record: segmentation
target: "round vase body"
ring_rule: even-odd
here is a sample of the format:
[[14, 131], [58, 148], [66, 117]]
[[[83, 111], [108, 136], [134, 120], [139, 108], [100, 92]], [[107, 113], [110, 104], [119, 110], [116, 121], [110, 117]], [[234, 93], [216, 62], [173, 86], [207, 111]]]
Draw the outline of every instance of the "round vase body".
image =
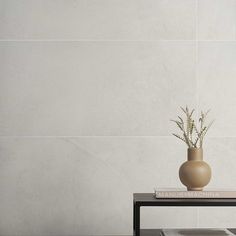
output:
[[211, 178], [211, 171], [210, 167], [207, 163], [203, 161], [203, 152], [202, 148], [189, 148], [188, 151], [188, 160], [182, 164], [179, 170], [179, 177], [182, 183], [186, 186], [188, 191], [199, 191], [203, 190], [203, 187], [207, 185], [209, 182]]

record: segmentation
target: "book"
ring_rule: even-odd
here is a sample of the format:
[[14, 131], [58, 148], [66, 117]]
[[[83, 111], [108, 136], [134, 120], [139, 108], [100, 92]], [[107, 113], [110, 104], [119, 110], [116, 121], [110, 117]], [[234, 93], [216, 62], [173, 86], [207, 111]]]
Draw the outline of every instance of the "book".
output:
[[196, 228], [192, 229], [162, 229], [161, 236], [234, 236], [236, 235], [226, 229], [222, 229], [204, 228]]
[[201, 198], [205, 199], [224, 198], [236, 198], [236, 189], [211, 189], [200, 191], [188, 191], [184, 189], [179, 188], [156, 188], [154, 189], [155, 193], [154, 194], [156, 198]]

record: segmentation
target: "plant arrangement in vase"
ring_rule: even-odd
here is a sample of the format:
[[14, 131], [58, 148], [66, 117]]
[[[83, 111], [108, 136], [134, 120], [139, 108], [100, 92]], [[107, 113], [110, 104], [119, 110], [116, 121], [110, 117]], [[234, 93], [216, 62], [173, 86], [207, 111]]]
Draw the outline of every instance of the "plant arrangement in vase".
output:
[[185, 118], [178, 116], [178, 120], [172, 120], [178, 127], [182, 133], [181, 135], [173, 133], [173, 135], [182, 141], [187, 144], [188, 148], [187, 156], [188, 160], [182, 164], [179, 170], [179, 177], [182, 183], [186, 186], [188, 191], [199, 191], [203, 190], [203, 187], [207, 185], [211, 178], [211, 171], [210, 167], [207, 163], [203, 161], [203, 148], [202, 150], [204, 138], [209, 129], [212, 125], [214, 121], [212, 121], [206, 125], [206, 119], [208, 114], [210, 110], [206, 112], [201, 112], [200, 116], [197, 121], [197, 122], [193, 119], [194, 109], [190, 110], [186, 105], [186, 108], [181, 107], [182, 112], [183, 111]]

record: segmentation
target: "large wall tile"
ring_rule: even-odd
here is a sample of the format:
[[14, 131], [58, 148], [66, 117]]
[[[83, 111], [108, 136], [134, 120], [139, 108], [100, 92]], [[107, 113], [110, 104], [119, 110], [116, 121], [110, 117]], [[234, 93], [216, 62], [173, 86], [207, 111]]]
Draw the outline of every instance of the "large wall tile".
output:
[[1, 12], [0, 25], [0, 38], [5, 39], [77, 39], [84, 40], [93, 39], [97, 40], [106, 39], [124, 40], [137, 39], [141, 40], [164, 39], [193, 39], [195, 36], [195, 0], [181, 0], [177, 1], [163, 0], [112, 0], [88, 0], [55, 0], [36, 0], [38, 1], [24, 0], [20, 1], [14, 0], [2, 0], [0, 3]]
[[235, 111], [236, 107], [236, 99], [235, 95], [236, 79], [235, 81], [236, 73], [236, 42], [202, 42], [199, 46], [199, 64], [198, 68], [199, 72], [199, 95], [200, 107], [205, 108], [212, 108], [211, 117], [216, 118], [215, 123], [210, 132], [211, 135], [224, 136], [236, 136], [236, 122], [235, 124], [236, 115]]
[[179, 105], [190, 104], [195, 104], [195, 51], [193, 42], [0, 42], [0, 69], [1, 73], [0, 90], [0, 135], [7, 135], [135, 135], [170, 135], [170, 118], [175, 117]]
[[[235, 150], [236, 142], [236, 138], [222, 138], [206, 138], [206, 142], [204, 148], [204, 159], [210, 164], [212, 171], [212, 178], [209, 184], [208, 188], [220, 188], [235, 189], [236, 177], [235, 166], [236, 148]], [[226, 227], [230, 228], [235, 227], [235, 222], [236, 208], [232, 207], [225, 208], [220, 207], [216, 208], [200, 208], [199, 215], [199, 227]]]
[[141, 208], [141, 214], [140, 218], [141, 224], [141, 228], [153, 229], [160, 228], [193, 228], [197, 227], [197, 209], [192, 207], [145, 207]]
[[204, 40], [236, 40], [236, 0], [198, 0], [198, 38]]
[[[180, 165], [186, 158], [186, 151], [184, 146], [178, 145], [178, 141], [173, 138], [114, 138], [104, 137], [90, 138], [0, 138], [1, 157], [0, 162], [0, 187], [1, 191], [0, 212], [0, 231], [2, 235], [77, 235], [132, 234], [132, 192], [152, 192], [154, 187], [175, 186], [181, 186], [178, 176], [178, 169]], [[143, 227], [161, 227], [165, 226], [194, 227], [196, 223], [196, 209], [172, 209], [155, 211], [148, 209], [142, 209]], [[172, 213], [177, 211], [180, 220], [176, 221], [176, 215]]]
[[204, 149], [204, 158], [210, 165], [212, 169], [212, 178], [210, 184], [209, 182], [209, 187], [214, 188], [235, 188], [236, 176], [236, 172], [234, 171], [235, 165], [235, 158], [236, 152], [235, 148], [236, 140], [235, 138], [219, 138], [221, 137], [214, 138], [206, 137], [206, 138], [203, 149]]
[[234, 207], [216, 207], [218, 208], [212, 207], [208, 207], [204, 208], [200, 208], [199, 213], [199, 227], [216, 228], [235, 228], [235, 222], [236, 208]]

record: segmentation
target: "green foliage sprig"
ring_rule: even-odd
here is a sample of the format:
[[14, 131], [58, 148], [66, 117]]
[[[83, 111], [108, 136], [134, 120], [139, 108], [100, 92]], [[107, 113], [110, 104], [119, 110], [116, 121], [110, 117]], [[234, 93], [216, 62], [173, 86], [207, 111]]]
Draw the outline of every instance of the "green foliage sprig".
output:
[[212, 121], [208, 124], [206, 126], [206, 118], [210, 110], [206, 112], [201, 112], [200, 116], [198, 120], [198, 125], [192, 117], [195, 110], [194, 109], [190, 111], [186, 105], [186, 108], [181, 107], [181, 109], [186, 117], [184, 123], [184, 119], [179, 116], [177, 120], [172, 120], [178, 127], [182, 132], [182, 134], [177, 134], [173, 133], [174, 136], [186, 143], [189, 148], [202, 148], [203, 144], [203, 141], [206, 134], [213, 123], [215, 121]]

